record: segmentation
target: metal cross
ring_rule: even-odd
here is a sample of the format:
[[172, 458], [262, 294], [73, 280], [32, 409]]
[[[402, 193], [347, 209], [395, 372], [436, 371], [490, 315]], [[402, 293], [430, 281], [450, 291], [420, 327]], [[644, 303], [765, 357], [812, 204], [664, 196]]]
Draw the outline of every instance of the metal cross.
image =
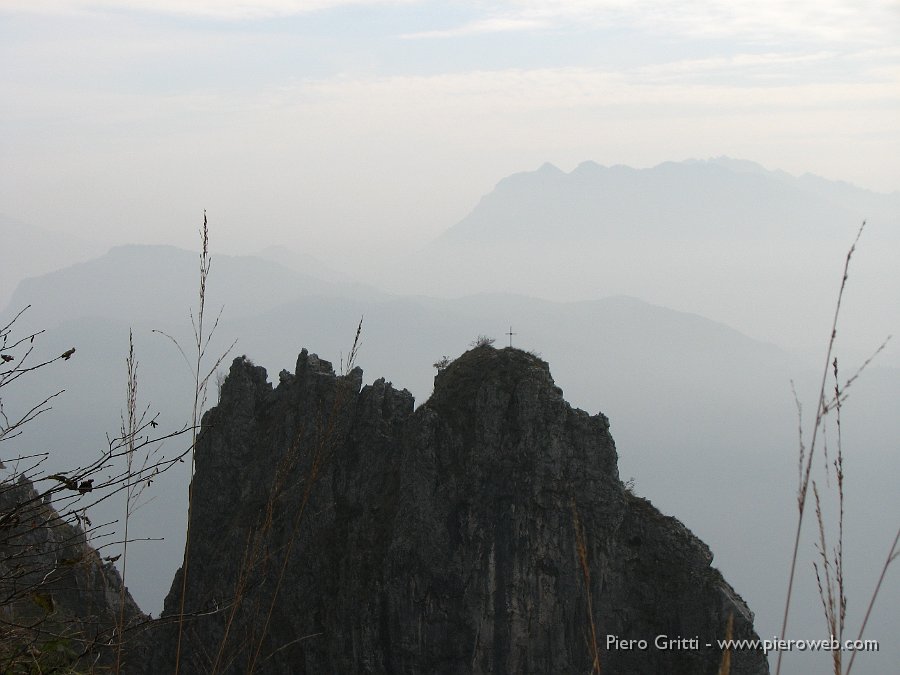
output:
[[509, 346], [512, 347], [512, 336], [517, 335], [516, 333], [512, 332], [511, 325], [509, 328], [509, 332], [505, 334], [509, 336]]

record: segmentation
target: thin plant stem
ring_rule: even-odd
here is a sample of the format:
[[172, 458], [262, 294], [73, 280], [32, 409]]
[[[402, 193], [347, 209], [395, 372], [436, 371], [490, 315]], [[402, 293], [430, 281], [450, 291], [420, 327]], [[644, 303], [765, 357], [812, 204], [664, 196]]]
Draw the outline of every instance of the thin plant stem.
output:
[[[221, 310], [209, 332], [204, 328], [207, 278], [211, 267], [211, 257], [209, 251], [208, 220], [204, 209], [201, 233], [201, 248], [199, 272], [199, 302], [196, 318], [191, 312], [191, 319], [194, 337], [195, 359], [191, 365], [195, 382], [192, 412], [190, 456], [190, 472], [191, 480], [188, 490], [188, 513], [184, 554], [182, 569], [182, 583], [179, 607], [177, 640], [174, 673], [178, 675], [180, 668], [184, 627], [184, 614], [189, 566], [195, 465], [195, 454], [201, 413], [206, 401], [206, 389], [210, 378], [225, 357], [235, 345], [236, 341], [219, 357], [207, 373], [203, 376], [206, 351], [217, 328]], [[157, 330], [173, 341], [186, 359], [184, 351], [175, 339]]]
[[[876, 600], [888, 569], [900, 554], [898, 550], [898, 543], [900, 543], [900, 528], [898, 528], [886, 559], [873, 592], [857, 637], [857, 641], [861, 640], [870, 617]], [[850, 674], [857, 652], [855, 649], [850, 658], [847, 669], [846, 675]]]
[[[833, 350], [837, 335], [837, 325], [851, 260], [858, 242], [865, 226], [865, 221], [863, 221], [845, 259], [841, 283], [836, 302], [831, 331], [826, 352], [825, 365], [820, 385], [817, 410], [805, 465], [801, 469], [801, 478], [798, 490], [798, 517], [793, 546], [781, 633], [782, 638], [786, 635], [797, 565], [801, 535], [812, 465], [818, 433], [828, 409], [825, 396], [826, 384]], [[776, 675], [780, 675], [784, 651], [779, 651], [776, 667]]]
[[586, 537], [579, 516], [576, 503], [573, 497], [571, 504], [576, 541], [576, 554], [580, 565], [585, 586], [585, 590], [589, 625], [589, 648], [592, 659], [591, 675], [601, 675], [601, 662], [592, 605], [591, 576], [587, 553]]
[[[731, 661], [732, 651], [729, 645], [723, 652], [718, 675], [730, 675], [731, 667]], [[725, 639], [726, 644], [730, 645], [733, 638], [733, 627], [734, 617], [733, 612], [730, 612], [726, 623]]]
[[[126, 361], [127, 372], [126, 409], [121, 428], [122, 436], [126, 445], [126, 463], [128, 476], [132, 476], [133, 462], [135, 448], [136, 422], [137, 370], [137, 364], [134, 357], [133, 332], [129, 330], [129, 349]], [[120, 674], [122, 665], [122, 651], [124, 640], [126, 593], [126, 578], [128, 553], [129, 529], [132, 503], [135, 487], [129, 480], [129, 486], [126, 491], [123, 547], [121, 571], [122, 577], [120, 595], [120, 605], [116, 662], [115, 672]]]

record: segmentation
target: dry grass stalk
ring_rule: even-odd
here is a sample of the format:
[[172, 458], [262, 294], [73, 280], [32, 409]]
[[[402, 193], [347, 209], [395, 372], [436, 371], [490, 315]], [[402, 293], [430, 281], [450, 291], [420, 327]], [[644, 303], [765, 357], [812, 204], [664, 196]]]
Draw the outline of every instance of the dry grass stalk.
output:
[[[817, 411], [812, 429], [811, 438], [807, 452], [803, 444], [801, 428], [800, 444], [799, 479], [797, 498], [798, 516], [790, 568], [781, 632], [782, 636], [786, 635], [800, 545], [800, 541], [813, 460], [819, 433], [823, 425], [828, 409], [826, 402], [826, 385], [831, 358], [837, 335], [837, 325], [851, 260], [865, 225], [863, 222], [846, 256], [839, 290], [832, 322], [831, 332], [826, 351], [825, 366], [818, 395]], [[776, 675], [780, 674], [783, 652], [779, 652], [776, 668]]]
[[591, 675], [601, 675], [601, 662], [592, 605], [591, 578], [587, 552], [586, 539], [574, 498], [571, 503], [576, 542], [576, 554], [580, 565], [585, 586], [587, 609], [589, 624], [588, 644], [592, 659]]
[[[842, 642], [845, 631], [847, 599], [845, 593], [843, 560], [844, 484], [844, 460], [841, 430], [841, 407], [848, 397], [849, 388], [872, 361], [886, 346], [890, 335], [844, 384], [840, 385], [837, 358], [832, 356], [837, 336], [837, 326], [851, 260], [865, 226], [863, 221], [846, 256], [826, 353], [825, 365], [819, 390], [817, 408], [808, 447], [804, 442], [801, 406], [797, 398], [799, 451], [797, 501], [798, 515], [781, 631], [782, 638], [786, 635], [799, 551], [800, 540], [809, 489], [812, 485], [818, 531], [817, 552], [819, 560], [813, 564], [827, 627], [834, 639]], [[823, 513], [822, 500], [816, 481], [811, 478], [814, 456], [821, 437], [825, 464], [825, 475], [829, 485], [834, 470], [838, 507], [837, 524], [837, 540], [834, 548], [829, 548], [826, 523]], [[861, 639], [887, 569], [897, 556], [898, 531], [870, 601], [859, 635]], [[837, 455], [833, 462], [829, 461], [825, 424], [827, 416], [833, 413], [837, 432]], [[832, 667], [835, 675], [842, 675], [842, 653], [839, 649], [832, 651]], [[826, 386], [830, 370], [835, 380], [833, 395], [826, 396]], [[774, 675], [780, 675], [784, 651], [779, 651]], [[854, 650], [845, 673], [850, 672], [855, 655]]]
[[[865, 630], [877, 597], [889, 567], [900, 555], [900, 549], [897, 548], [900, 543], [900, 528], [899, 526], [896, 533], [887, 557], [884, 563], [867, 607], [866, 612], [856, 639], [858, 641], [862, 640]], [[850, 660], [847, 668], [846, 675], [850, 674], [856, 655], [859, 651], [854, 650], [851, 654]]]
[[[819, 595], [823, 606], [823, 611], [830, 634], [842, 642], [845, 623], [847, 602], [844, 585], [843, 562], [844, 488], [843, 454], [840, 413], [842, 402], [842, 396], [838, 376], [838, 361], [836, 357], [832, 362], [833, 374], [835, 379], [833, 405], [837, 435], [837, 455], [831, 467], [828, 462], [827, 443], [823, 444], [823, 453], [826, 459], [825, 470], [827, 479], [830, 480], [832, 466], [834, 470], [838, 500], [837, 542], [833, 550], [829, 551], [820, 495], [816, 481], [812, 482], [815, 504], [815, 509], [819, 538], [816, 547], [821, 561], [813, 563]], [[842, 675], [842, 650], [832, 650], [832, 663], [834, 675]]]
[[[126, 396], [126, 410], [122, 417], [121, 434], [126, 444], [126, 462], [128, 474], [132, 473], [134, 456], [136, 432], [139, 425], [137, 415], [137, 363], [134, 356], [133, 333], [129, 330], [129, 349], [126, 361], [127, 373]], [[124, 642], [122, 638], [125, 627], [125, 611], [129, 529], [129, 525], [135, 490], [135, 486], [130, 485], [126, 491], [122, 562], [121, 566], [122, 584], [120, 595], [120, 610], [118, 626], [119, 637], [116, 655], [115, 673], [120, 673], [122, 665], [122, 647]]]
[[[209, 331], [205, 328], [206, 311], [206, 285], [211, 266], [211, 256], [209, 252], [208, 220], [204, 209], [203, 224], [201, 231], [201, 247], [199, 271], [199, 303], [196, 316], [191, 312], [191, 321], [193, 332], [194, 359], [188, 359], [187, 354], [176, 339], [162, 331], [153, 331], [163, 335], [173, 342], [192, 371], [195, 383], [191, 425], [192, 439], [190, 449], [191, 464], [190, 473], [192, 480], [195, 468], [195, 451], [201, 413], [207, 398], [207, 385], [219, 366], [236, 344], [236, 340], [220, 355], [208, 370], [206, 357], [208, 348], [218, 326], [222, 311], [221, 309]], [[188, 517], [186, 535], [185, 554], [182, 567], [182, 585], [179, 609], [178, 634], [176, 650], [175, 675], [179, 673], [181, 651], [184, 627], [184, 608], [189, 568], [189, 547], [191, 532], [191, 513], [193, 496], [193, 479], [188, 491]]]
[[[718, 675], [729, 675], [731, 666], [731, 647], [729, 646], [723, 652]], [[733, 637], [733, 612], [730, 612], [726, 624], [726, 629], [725, 636], [726, 644], [730, 645]]]

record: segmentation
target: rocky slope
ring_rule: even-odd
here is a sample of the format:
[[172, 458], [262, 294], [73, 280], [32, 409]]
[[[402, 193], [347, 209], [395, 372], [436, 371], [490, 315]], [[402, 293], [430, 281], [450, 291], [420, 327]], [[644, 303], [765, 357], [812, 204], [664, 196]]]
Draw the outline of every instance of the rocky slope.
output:
[[[61, 517], [43, 494], [38, 493], [29, 479], [22, 475], [0, 480], [0, 665], [3, 673], [72, 672], [109, 672], [117, 657], [120, 619], [124, 620], [126, 642], [142, 629], [147, 620], [122, 585], [122, 579], [110, 560], [103, 560], [89, 543], [81, 526]], [[124, 598], [124, 612], [119, 612]]]
[[[649, 502], [631, 494], [619, 480], [615, 447], [606, 417], [571, 408], [553, 382], [547, 364], [526, 352], [482, 346], [467, 352], [437, 375], [433, 396], [415, 411], [412, 395], [380, 380], [360, 390], [362, 371], [336, 377], [330, 364], [302, 351], [294, 373], [282, 372], [274, 389], [263, 370], [244, 359], [234, 360], [218, 406], [206, 414], [197, 448], [186, 584], [183, 568], [175, 577], [160, 626], [149, 636], [153, 648], [144, 653], [148, 672], [171, 672], [175, 660], [182, 587], [186, 588], [179, 672], [352, 673], [569, 673], [592, 671], [591, 634], [596, 636], [603, 673], [718, 673], [722, 652], [705, 644], [725, 636], [729, 617], [733, 617], [733, 637], [753, 637], [752, 612], [712, 566], [710, 550], [678, 521], [660, 514]], [[768, 673], [762, 653], [745, 651], [732, 654], [731, 673]], [[653, 644], [658, 635], [680, 640], [677, 649], [659, 649]], [[625, 640], [647, 640], [647, 649], [622, 649]]]

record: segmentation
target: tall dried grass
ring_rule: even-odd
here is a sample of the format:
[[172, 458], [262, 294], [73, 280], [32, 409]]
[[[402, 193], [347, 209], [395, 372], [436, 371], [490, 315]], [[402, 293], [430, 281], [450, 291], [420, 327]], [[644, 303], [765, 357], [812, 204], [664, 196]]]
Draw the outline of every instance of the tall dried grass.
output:
[[[844, 452], [841, 429], [841, 409], [849, 394], [850, 387], [888, 343], [890, 335], [842, 385], [839, 378], [838, 360], [834, 353], [837, 341], [839, 320], [851, 262], [866, 224], [863, 221], [845, 257], [842, 275], [836, 301], [819, 390], [815, 417], [806, 443], [803, 429], [802, 408], [795, 393], [798, 415], [798, 465], [797, 520], [780, 636], [786, 636], [800, 550], [801, 537], [810, 486], [812, 489], [818, 533], [816, 545], [817, 559], [813, 564], [825, 621], [833, 637], [843, 643], [845, 632], [847, 602], [844, 569]], [[824, 457], [827, 489], [833, 492], [837, 503], [837, 521], [830, 526], [823, 507], [824, 497], [817, 481], [812, 477], [813, 461], [820, 446]], [[900, 553], [897, 549], [900, 532], [899, 527], [870, 600], [858, 634], [861, 640], [888, 568]], [[838, 453], [833, 460], [829, 460], [826, 431], [827, 420], [833, 415]], [[856, 652], [852, 656], [845, 672], [843, 668], [842, 650], [832, 650], [832, 667], [834, 675], [848, 675], [851, 671]], [[784, 652], [779, 650], [775, 674], [780, 675]], [[831, 529], [836, 529], [834, 545], [829, 544]], [[828, 389], [829, 373], [834, 381], [832, 391]]]

